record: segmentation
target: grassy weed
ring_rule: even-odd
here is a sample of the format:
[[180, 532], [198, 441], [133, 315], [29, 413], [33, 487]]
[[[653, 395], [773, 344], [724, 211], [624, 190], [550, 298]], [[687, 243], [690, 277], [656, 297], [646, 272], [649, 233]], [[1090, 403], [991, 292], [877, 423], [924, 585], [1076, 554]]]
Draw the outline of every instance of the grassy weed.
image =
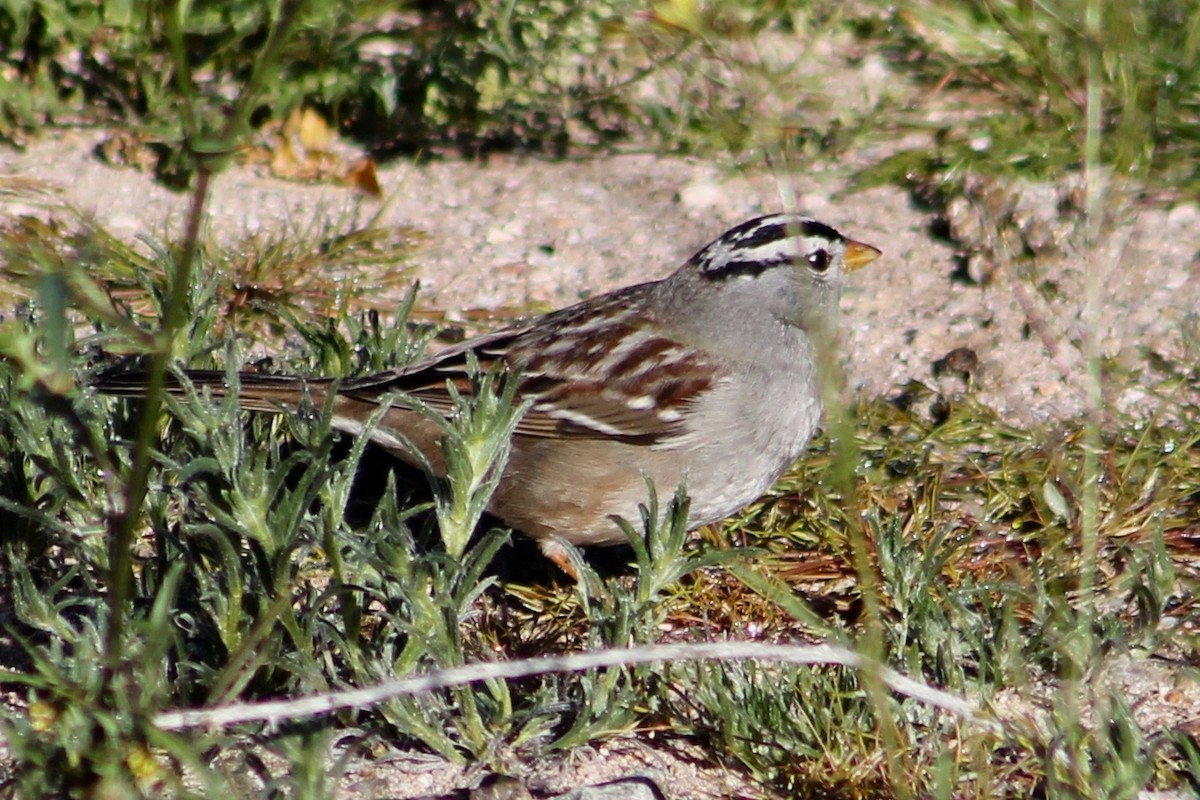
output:
[[[1150, 179], [1157, 190], [1183, 194], [1196, 183], [1200, 26], [1194, 0], [1160, 0], [1137, 4], [1076, 0], [1032, 4], [1005, 0], [909, 0], [899, 3], [754, 2], [691, 0], [467, 4], [437, 2], [399, 11], [375, 1], [298, 0], [280, 5], [278, 16], [295, 22], [282, 46], [280, 69], [256, 74], [253, 53], [269, 42], [277, 17], [257, 3], [189, 3], [186, 15], [152, 0], [84, 7], [60, 0], [0, 7], [0, 40], [8, 42], [0, 75], [0, 134], [17, 141], [49, 124], [78, 120], [135, 126], [156, 149], [159, 174], [173, 182], [190, 176], [197, 160], [229, 155], [217, 147], [232, 97], [253, 83], [254, 104], [243, 120], [251, 128], [282, 122], [297, 108], [314, 108], [337, 129], [379, 153], [424, 151], [449, 146], [475, 152], [494, 147], [532, 148], [555, 153], [633, 139], [657, 148], [731, 154], [748, 163], [836, 158], [842, 150], [915, 129], [929, 129], [934, 143], [887, 158], [863, 175], [864, 182], [934, 182], [951, 194], [973, 174], [1048, 180], [1081, 166], [1091, 58], [1096, 55], [1104, 86], [1097, 101], [1104, 136], [1100, 158], [1114, 176]], [[831, 92], [826, 84], [833, 70], [871, 57], [891, 70], [881, 83]], [[1084, 30], [1090, 8], [1100, 20], [1094, 38]], [[179, 97], [187, 98], [184, 116], [176, 113]], [[930, 128], [931, 110], [942, 122]]]
[[[837, 3], [670, 0], [652, 4], [615, 0], [599, 3], [427, 3], [397, 11], [376, 0], [302, 0], [281, 4], [275, 13], [254, 2], [190, 3], [185, 9], [147, 0], [82, 9], [64, 0], [40, 0], [31, 4], [0, 7], [0, 39], [9, 43], [0, 77], [0, 135], [19, 142], [46, 125], [79, 120], [136, 129], [160, 178], [177, 185], [188, 182], [198, 160], [230, 155], [217, 146], [231, 99], [253, 82], [254, 105], [244, 122], [257, 128], [286, 120], [295, 109], [314, 108], [338, 130], [382, 154], [456, 148], [469, 152], [516, 147], [554, 153], [646, 138], [670, 149], [759, 153], [765, 145], [800, 142], [806, 150], [828, 150], [832, 126], [855, 128], [863, 121], [855, 110], [832, 108], [810, 74], [807, 61], [828, 59], [813, 44], [838, 32], [846, 16]], [[282, 46], [280, 68], [269, 74], [256, 73], [253, 53], [269, 41], [278, 16], [296, 22]], [[181, 117], [175, 100], [183, 96], [190, 106]]]
[[275, 32], [276, 14], [298, 20], [283, 45], [281, 68], [259, 80], [250, 120], [282, 119], [306, 103], [373, 148], [424, 148], [435, 142], [470, 146], [491, 141], [553, 145], [568, 138], [568, 125], [600, 135], [618, 121], [625, 99], [609, 85], [625, 77], [604, 43], [604, 27], [632, 12], [632, 4], [514, 3], [459, 4], [439, 1], [404, 10], [374, 0], [343, 3], [326, 0], [298, 0], [269, 7], [255, 2], [200, 2], [181, 7], [147, 0], [92, 6], [57, 0], [0, 7], [0, 38], [8, 42], [0, 131], [18, 141], [29, 130], [82, 116], [90, 121], [137, 124], [150, 140], [165, 144], [171, 165], [160, 165], [160, 171], [191, 170], [190, 159], [213, 150], [182, 147], [176, 102], [180, 95], [207, 97], [210, 102], [187, 122], [195, 131], [215, 135], [226, 124], [221, 107], [254, 78], [255, 56]]
[[[915, 0], [891, 6], [885, 17], [863, 27], [892, 57], [897, 69], [929, 86], [936, 101], [951, 111], [936, 131], [936, 147], [900, 153], [870, 170], [871, 179], [903, 180], [902, 175], [933, 177], [952, 196], [970, 176], [985, 175], [1053, 180], [1068, 170], [1083, 170], [1089, 108], [1097, 115], [1102, 137], [1097, 161], [1119, 180], [1147, 181], [1156, 189], [1177, 197], [1192, 194], [1196, 186], [1200, 81], [1200, 23], [1196, 4], [1187, 0], [1163, 0], [1134, 4], [1085, 0], [1057, 0], [1035, 4], [1002, 0], [945, 1]], [[900, 113], [894, 120], [912, 119], [919, 127], [924, 122]], [[1096, 26], [1089, 31], [1087, 14], [1095, 14]]]
[[[215, 788], [231, 778], [201, 756], [215, 744], [228, 754], [259, 746], [315, 753], [335, 741], [339, 728], [506, 771], [523, 758], [646, 727], [697, 741], [747, 770], [767, 792], [827, 791], [847, 798], [922, 793], [967, 782], [977, 794], [1091, 794], [1123, 787], [1172, 786], [1188, 767], [1187, 744], [1152, 744], [1118, 695], [1094, 681], [1108, 651], [1195, 652], [1193, 609], [1195, 522], [1200, 485], [1196, 408], [1179, 407], [1186, 426], [1118, 424], [1105, 435], [1095, 602], [1107, 611], [1096, 619], [1080, 610], [1083, 441], [1079, 433], [1014, 429], [966, 395], [944, 399], [916, 385], [895, 401], [861, 402], [849, 418], [859, 454], [851, 496], [838, 495], [839, 446], [823, 439], [789, 477], [700, 551], [687, 548], [677, 512], [633, 530], [635, 569], [629, 577], [602, 579], [583, 561], [577, 587], [500, 582], [487, 566], [506, 550], [506, 533], [442, 543], [437, 507], [469, 529], [482, 500], [450, 491], [479, 482], [448, 484], [423, 506], [408, 498], [414, 484], [392, 474], [363, 514], [355, 485], [365, 450], [339, 442], [324, 416], [247, 417], [228, 402], [213, 405], [198, 396], [171, 403], [166, 429], [153, 448], [143, 519], [131, 544], [131, 590], [115, 672], [108, 675], [86, 666], [105, 655], [108, 518], [120, 505], [141, 409], [95, 397], [75, 383], [98, 343], [144, 349], [146, 334], [122, 337], [113, 318], [91, 319], [76, 294], [51, 303], [47, 291], [80, 285], [61, 260], [49, 272], [23, 275], [31, 294], [24, 317], [5, 325], [6, 352], [41, 356], [4, 361], [3, 462], [4, 572], [12, 576], [8, 686], [21, 686], [27, 704], [9, 711], [4, 724], [24, 794], [83, 786], [178, 787], [184, 766]], [[307, 694], [495, 657], [653, 642], [664, 634], [689, 639], [698, 619], [709, 636], [818, 637], [853, 644], [861, 633], [862, 609], [850, 528], [861, 523], [877, 587], [883, 657], [908, 673], [984, 700], [1036, 695], [1048, 680], [1068, 681], [1091, 692], [1051, 699], [1042, 723], [1015, 717], [1001, 733], [981, 733], [911, 700], [880, 699], [855, 671], [727, 663], [632, 668], [445, 690], [338, 715], [314, 738], [288, 730], [264, 740], [235, 732], [184, 736], [159, 732], [147, 721], [163, 708]], [[220, 330], [232, 291], [222, 248], [199, 248], [215, 265], [197, 291], [178, 359], [196, 366], [237, 365], [255, 335], [296, 341], [289, 370], [368, 372], [412, 356], [427, 333], [362, 309], [338, 323], [292, 326], [299, 313], [269, 313], [270, 326]], [[153, 276], [170, 268], [172, 247], [157, 247], [150, 256], [89, 270], [99, 288], [131, 269], [143, 291], [135, 303], [123, 279], [119, 318], [153, 319], [164, 299]], [[503, 443], [506, 401], [465, 411], [461, 436]], [[17, 229], [12, 259], [27, 264], [28, 231]], [[719, 543], [733, 537], [758, 549], [753, 561]], [[307, 779], [298, 767], [260, 779], [267, 783]], [[48, 321], [74, 303], [63, 338]], [[710, 566], [733, 563], [741, 581]], [[384, 351], [389, 361], [354, 357]]]
[[[0, 33], [23, 45], [3, 80], [21, 84], [2, 107], [12, 132], [90, 103], [156, 124], [197, 176], [190, 228], [182, 242], [129, 246], [86, 224], [15, 222], [0, 233], [0, 260], [18, 310], [0, 324], [0, 623], [0, 681], [9, 693], [0, 720], [11, 761], [3, 791], [23, 796], [326, 795], [360, 741], [421, 750], [500, 773], [604, 737], [647, 734], [699, 744], [711, 758], [749, 775], [763, 795], [1128, 797], [1148, 789], [1195, 788], [1200, 777], [1197, 741], [1185, 726], [1150, 719], [1108, 675], [1120, 653], [1196, 663], [1196, 544], [1200, 536], [1200, 408], [1176, 401], [1170, 424], [1095, 417], [1040, 431], [1008, 426], [968, 393], [947, 398], [916, 384], [898, 398], [859, 401], [768, 496], [692, 546], [684, 535], [682, 494], [630, 522], [632, 565], [604, 577], [581, 556], [579, 584], [507, 578], [495, 564], [520, 559], [520, 544], [479, 519], [516, 413], [511, 396], [484, 390], [446, 425], [455, 479], [426, 486], [333, 432], [325, 412], [252, 417], [200, 393], [166, 400], [160, 381], [175, 366], [226, 368], [233, 388], [246, 354], [268, 346], [283, 370], [351, 376], [409, 363], [432, 334], [407, 320], [416, 300], [393, 316], [356, 295], [345, 273], [364, 262], [396, 281], [404, 279], [405, 233], [373, 227], [317, 230], [309, 237], [219, 245], [200, 236], [208, 178], [241, 146], [264, 108], [319, 98], [348, 123], [388, 119], [387, 137], [555, 139], [625, 101], [601, 64], [607, 35], [720, 67], [650, 122], [688, 148], [709, 138], [731, 149], [765, 147], [788, 126], [749, 102], [746, 117], [717, 115], [728, 97], [747, 97], [779, 76], [747, 73], [744, 44], [769, 31], [821, 31], [831, 16], [812, 5], [662, 3], [639, 15], [622, 6], [429, 5], [426, 15], [386, 15], [370, 4], [210, 5], [105, 4], [83, 10], [49, 1], [0, 9]], [[880, 39], [909, 48], [917, 77], [1018, 102], [1030, 113], [991, 121], [986, 147], [950, 128], [928, 162], [950, 176], [1005, 164], [1027, 175], [1081, 164], [1094, 175], [1110, 168], [1184, 185], [1193, 178], [1194, 27], [1185, 4], [1151, 3], [1076, 23], [1088, 4], [904, 4]], [[493, 659], [733, 635], [766, 640], [816, 639], [848, 645], [870, 657], [864, 670], [722, 662], [637, 666], [455, 686], [266, 729], [164, 730], [154, 720], [165, 709], [309, 695]], [[982, 720], [959, 719], [883, 691], [872, 659], [981, 702]], [[114, 355], [138, 357], [154, 377], [144, 404], [99, 399], [85, 384]], [[1171, 30], [1159, 40], [1120, 33], [1118, 26]], [[381, 484], [364, 499], [364, 475]]]

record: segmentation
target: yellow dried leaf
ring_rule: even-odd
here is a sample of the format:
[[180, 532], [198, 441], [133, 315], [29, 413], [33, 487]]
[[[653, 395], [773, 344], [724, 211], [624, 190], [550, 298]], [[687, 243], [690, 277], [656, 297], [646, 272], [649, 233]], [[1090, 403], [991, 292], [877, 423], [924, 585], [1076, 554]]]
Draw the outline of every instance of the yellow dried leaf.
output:
[[301, 145], [307, 150], [326, 150], [336, 137], [336, 133], [318, 112], [311, 108], [305, 108], [301, 114], [299, 128], [299, 136]]

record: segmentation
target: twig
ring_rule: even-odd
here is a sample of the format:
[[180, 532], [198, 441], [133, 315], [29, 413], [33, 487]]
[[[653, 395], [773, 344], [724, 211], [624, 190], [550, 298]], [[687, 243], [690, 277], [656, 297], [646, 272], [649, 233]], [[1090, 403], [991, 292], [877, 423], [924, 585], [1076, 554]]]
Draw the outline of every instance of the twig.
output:
[[704, 643], [654, 645], [503, 662], [487, 662], [440, 670], [422, 676], [385, 681], [376, 685], [285, 700], [233, 704], [206, 709], [169, 711], [155, 716], [154, 723], [162, 729], [173, 730], [195, 727], [225, 727], [250, 721], [274, 725], [301, 718], [375, 705], [398, 697], [496, 679], [512, 680], [555, 672], [574, 672], [667, 661], [732, 660], [750, 659], [808, 665], [838, 665], [858, 669], [875, 669], [881, 682], [895, 692], [991, 728], [999, 726], [978, 716], [976, 705], [965, 698], [936, 689], [883, 666], [876, 665], [849, 649], [834, 645], [779, 645], [750, 642]]

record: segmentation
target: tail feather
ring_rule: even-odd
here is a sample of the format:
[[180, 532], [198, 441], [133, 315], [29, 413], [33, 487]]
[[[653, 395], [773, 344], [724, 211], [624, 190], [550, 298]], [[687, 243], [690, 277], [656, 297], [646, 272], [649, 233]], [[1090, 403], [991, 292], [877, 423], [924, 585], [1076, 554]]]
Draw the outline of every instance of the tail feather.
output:
[[[237, 400], [239, 407], [249, 410], [273, 413], [294, 412], [302, 405], [322, 407], [333, 380], [329, 378], [307, 378], [243, 372], [238, 374]], [[215, 370], [189, 370], [182, 373], [184, 383], [176, 375], [167, 375], [163, 390], [174, 396], [186, 396], [189, 392], [188, 383], [197, 390], [207, 390], [214, 399], [221, 399], [231, 393], [226, 372]], [[145, 397], [149, 380], [149, 373], [133, 371], [103, 373], [92, 385], [103, 394], [125, 397]]]

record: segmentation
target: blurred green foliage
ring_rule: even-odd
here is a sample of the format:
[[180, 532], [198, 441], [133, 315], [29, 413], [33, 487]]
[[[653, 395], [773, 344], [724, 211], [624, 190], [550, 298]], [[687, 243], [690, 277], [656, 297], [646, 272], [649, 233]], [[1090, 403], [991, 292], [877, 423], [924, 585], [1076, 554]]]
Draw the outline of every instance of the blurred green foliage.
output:
[[[1010, 175], [1053, 180], [1065, 170], [1081, 169], [1090, 103], [1097, 103], [1099, 159], [1117, 178], [1145, 181], [1183, 195], [1200, 188], [1200, 4], [1193, 0], [1151, 0], [1135, 3], [1107, 0], [910, 0], [892, 5], [886, 14], [860, 23], [860, 32], [885, 49], [896, 68], [930, 87], [950, 114], [941, 117], [934, 148], [906, 152], [879, 166], [874, 178], [889, 182], [902, 181], [904, 173], [948, 175], [954, 183], [971, 174]], [[930, 126], [920, 118], [929, 106], [923, 102], [913, 114], [896, 116], [896, 122]]]

